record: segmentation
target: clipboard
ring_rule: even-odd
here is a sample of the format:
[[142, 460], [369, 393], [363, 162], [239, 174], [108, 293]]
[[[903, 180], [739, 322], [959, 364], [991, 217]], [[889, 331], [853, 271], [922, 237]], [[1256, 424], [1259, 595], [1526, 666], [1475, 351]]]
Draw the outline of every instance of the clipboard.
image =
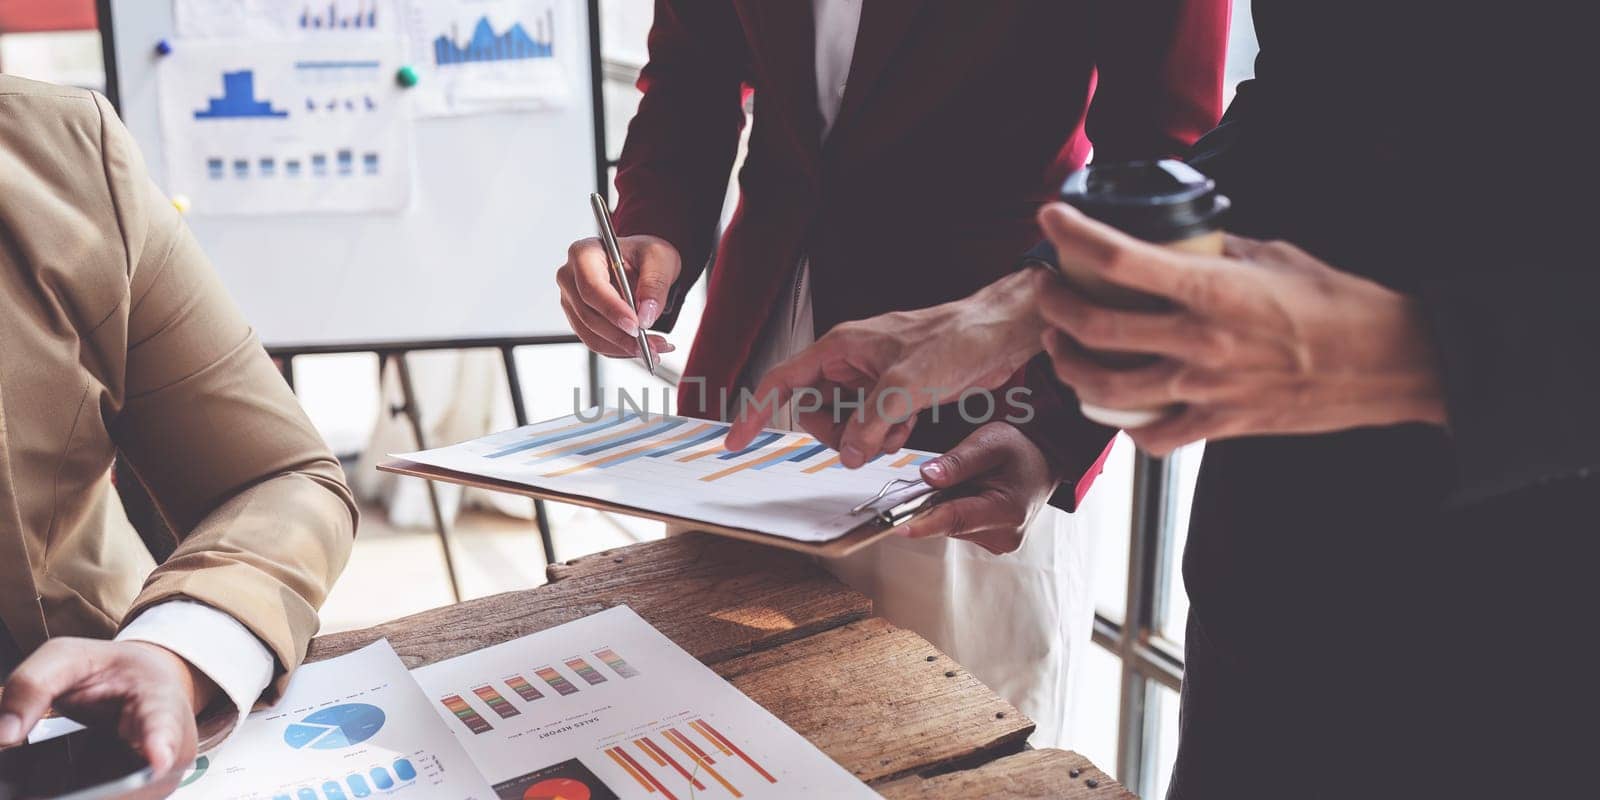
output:
[[825, 558], [838, 558], [852, 554], [894, 533], [895, 527], [909, 519], [929, 501], [936, 491], [921, 481], [892, 481], [851, 511], [874, 511], [860, 525], [837, 538], [824, 542], [805, 542], [748, 529], [719, 525], [591, 497], [549, 490], [400, 459], [395, 459], [378, 465], [378, 471], [569, 504], [668, 524]]

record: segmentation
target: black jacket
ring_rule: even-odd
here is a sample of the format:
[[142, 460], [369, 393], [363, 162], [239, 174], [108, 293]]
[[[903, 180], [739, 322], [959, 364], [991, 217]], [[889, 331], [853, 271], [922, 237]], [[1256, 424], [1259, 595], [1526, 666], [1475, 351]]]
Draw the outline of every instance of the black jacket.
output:
[[1451, 429], [1415, 425], [1353, 430], [1322, 436], [1247, 438], [1209, 444], [1197, 489], [1183, 571], [1191, 599], [1182, 744], [1173, 782], [1175, 797], [1310, 797], [1530, 795], [1541, 782], [1577, 795], [1572, 771], [1588, 761], [1596, 708], [1587, 653], [1595, 626], [1600, 500], [1600, 183], [1591, 124], [1597, 71], [1578, 3], [1426, 3], [1413, 0], [1254, 0], [1260, 47], [1256, 79], [1242, 86], [1221, 127], [1198, 144], [1193, 159], [1235, 202], [1229, 227], [1242, 235], [1292, 241], [1344, 271], [1358, 273], [1419, 299], [1441, 356]]

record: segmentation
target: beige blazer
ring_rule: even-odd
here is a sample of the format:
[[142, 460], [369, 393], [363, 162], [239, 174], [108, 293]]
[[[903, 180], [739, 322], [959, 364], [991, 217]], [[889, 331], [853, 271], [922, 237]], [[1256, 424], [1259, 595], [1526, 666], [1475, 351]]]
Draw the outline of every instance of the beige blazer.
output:
[[[135, 611], [176, 596], [204, 602], [237, 618], [268, 646], [286, 671], [297, 666], [318, 626], [317, 610], [349, 557], [357, 511], [339, 467], [224, 289], [181, 217], [151, 181], [133, 140], [104, 98], [89, 92], [0, 75], [0, 617], [24, 655], [52, 636], [110, 637]], [[180, 540], [172, 557], [150, 574], [139, 568], [141, 540], [105, 526], [104, 504], [115, 501], [106, 478], [118, 450], [125, 456]]]

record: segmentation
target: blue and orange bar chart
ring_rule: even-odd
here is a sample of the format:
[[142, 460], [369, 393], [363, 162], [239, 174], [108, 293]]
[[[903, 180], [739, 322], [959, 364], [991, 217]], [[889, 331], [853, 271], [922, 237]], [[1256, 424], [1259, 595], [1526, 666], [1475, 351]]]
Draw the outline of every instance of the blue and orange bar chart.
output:
[[[697, 477], [701, 482], [714, 482], [748, 470], [760, 471], [783, 465], [802, 465], [801, 474], [814, 474], [829, 469], [845, 469], [830, 448], [810, 437], [765, 432], [740, 451], [726, 452], [721, 441], [729, 429], [729, 425], [662, 415], [648, 415], [635, 412], [615, 412], [607, 417], [586, 421], [580, 420], [532, 435], [526, 439], [500, 448], [483, 456], [490, 459], [518, 458], [526, 464], [560, 461], [552, 470], [542, 473], [543, 478], [558, 478], [598, 469], [608, 469], [642, 459], [669, 459], [681, 463], [702, 462], [711, 466], [707, 473]], [[882, 461], [895, 469], [922, 464], [933, 456], [912, 452], [874, 458], [867, 463]]]

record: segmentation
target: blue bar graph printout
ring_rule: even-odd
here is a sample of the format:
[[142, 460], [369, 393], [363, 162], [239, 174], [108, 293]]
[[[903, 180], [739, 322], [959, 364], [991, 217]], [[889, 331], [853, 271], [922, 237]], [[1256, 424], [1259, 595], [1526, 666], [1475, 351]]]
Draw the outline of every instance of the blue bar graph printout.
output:
[[553, 57], [553, 11], [547, 11], [546, 18], [535, 22], [535, 33], [531, 36], [521, 22], [515, 22], [503, 33], [497, 33], [487, 17], [479, 17], [470, 38], [463, 44], [453, 35], [438, 35], [434, 41], [435, 63], [440, 66], [469, 63], [549, 58]]
[[194, 118], [200, 119], [247, 118], [284, 118], [288, 116], [288, 111], [274, 108], [270, 101], [255, 98], [254, 71], [249, 69], [223, 73], [223, 92], [221, 97], [209, 99], [207, 108], [194, 111]]

